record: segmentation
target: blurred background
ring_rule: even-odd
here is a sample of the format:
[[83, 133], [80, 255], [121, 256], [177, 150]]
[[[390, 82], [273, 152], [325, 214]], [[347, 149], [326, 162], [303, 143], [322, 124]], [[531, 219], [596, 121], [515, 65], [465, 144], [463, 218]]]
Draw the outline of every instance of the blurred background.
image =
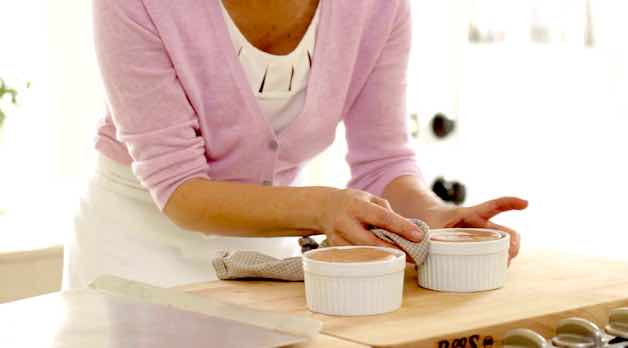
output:
[[[626, 164], [628, 117], [628, 25], [625, 19], [628, 3], [621, 0], [413, 0], [413, 50], [408, 78], [408, 118], [424, 179], [445, 199], [468, 205], [503, 195], [518, 195], [531, 201], [528, 211], [500, 216], [496, 221], [521, 231], [524, 247], [557, 248], [627, 259], [628, 231], [622, 219], [626, 206], [628, 170]], [[58, 261], [65, 235], [71, 230], [73, 216], [95, 159], [92, 143], [97, 122], [103, 113], [103, 93], [93, 51], [89, 1], [53, 2], [42, 0], [25, 0], [0, 4], [0, 78], [19, 93], [16, 107], [6, 97], [0, 104], [7, 117], [0, 132], [0, 252], [12, 253], [53, 247]], [[310, 163], [302, 178], [302, 185], [328, 185], [342, 187], [350, 177], [345, 157], [344, 129], [340, 126], [336, 144]]]
[[[621, 219], [626, 210], [627, 185], [628, 115], [628, 23], [623, 19], [628, 12], [628, 2], [609, 0], [450, 0], [444, 1], [412, 0], [414, 28], [413, 49], [408, 78], [408, 115], [421, 168], [428, 183], [453, 201], [464, 199], [464, 204], [474, 204], [503, 195], [518, 195], [531, 201], [529, 209], [521, 213], [510, 213], [496, 218], [497, 222], [517, 229], [522, 235], [523, 248], [539, 247], [564, 249], [616, 258], [627, 258], [628, 229]], [[312, 164], [310, 180], [334, 185], [346, 182], [349, 172], [343, 161], [344, 155], [343, 130], [339, 129], [336, 144]]]

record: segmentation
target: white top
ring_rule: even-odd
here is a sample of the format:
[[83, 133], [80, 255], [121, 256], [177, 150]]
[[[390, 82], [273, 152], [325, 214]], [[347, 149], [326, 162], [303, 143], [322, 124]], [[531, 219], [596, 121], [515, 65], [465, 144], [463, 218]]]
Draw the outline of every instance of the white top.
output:
[[260, 50], [251, 44], [240, 31], [223, 5], [220, 1], [226, 23], [235, 49], [253, 91], [264, 115], [268, 120], [275, 132], [279, 132], [294, 120], [304, 107], [306, 92], [312, 61], [318, 24], [319, 11], [318, 8], [306, 32], [297, 47], [290, 53], [286, 55], [273, 55]]

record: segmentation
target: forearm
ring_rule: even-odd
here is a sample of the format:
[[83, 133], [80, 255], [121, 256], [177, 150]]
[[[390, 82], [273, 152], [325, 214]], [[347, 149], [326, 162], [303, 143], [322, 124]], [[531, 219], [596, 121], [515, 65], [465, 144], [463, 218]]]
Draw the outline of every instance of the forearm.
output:
[[386, 187], [383, 194], [383, 198], [388, 200], [394, 211], [403, 216], [409, 218], [418, 218], [423, 220], [430, 224], [431, 217], [437, 212], [447, 209], [448, 205], [435, 195], [425, 183], [417, 177], [408, 175], [399, 177], [390, 182]]
[[193, 179], [179, 186], [166, 205], [164, 212], [173, 222], [183, 228], [207, 234], [218, 234], [230, 236], [255, 237], [303, 236], [317, 233], [318, 225], [317, 216], [314, 214], [324, 192], [333, 189], [321, 187], [298, 188], [294, 187], [269, 187], [250, 184]]

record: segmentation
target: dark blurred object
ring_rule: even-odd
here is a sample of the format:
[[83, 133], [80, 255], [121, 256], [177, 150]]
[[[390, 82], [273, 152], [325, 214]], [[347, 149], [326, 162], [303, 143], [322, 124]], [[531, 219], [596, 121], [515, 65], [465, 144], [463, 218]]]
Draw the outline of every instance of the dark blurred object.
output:
[[455, 181], [447, 181], [442, 177], [438, 177], [435, 181], [432, 186], [432, 191], [445, 202], [449, 202], [453, 203], [457, 205], [464, 203], [466, 196], [466, 187], [459, 182]]
[[319, 245], [313, 238], [309, 237], [301, 237], [299, 240], [299, 244], [301, 248], [301, 252], [304, 253], [308, 251], [313, 250], [319, 248]]
[[450, 119], [445, 115], [441, 113], [437, 113], [432, 120], [432, 129], [436, 137], [441, 138], [445, 138], [455, 130], [456, 121]]
[[414, 139], [418, 139], [419, 133], [419, 124], [418, 115], [417, 113], [413, 113], [411, 114], [410, 115], [410, 122], [411, 120], [410, 127], [410, 131], [411, 135]]

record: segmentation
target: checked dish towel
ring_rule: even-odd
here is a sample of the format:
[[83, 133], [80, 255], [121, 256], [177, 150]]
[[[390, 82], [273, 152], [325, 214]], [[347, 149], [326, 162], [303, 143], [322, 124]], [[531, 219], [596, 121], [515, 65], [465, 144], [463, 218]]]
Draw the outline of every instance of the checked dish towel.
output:
[[[221, 251], [212, 262], [218, 278], [222, 280], [249, 278], [259, 278], [292, 281], [303, 281], [304, 277], [301, 257], [294, 257], [281, 260], [258, 252], [244, 251]], [[371, 232], [381, 239], [396, 245], [410, 256], [417, 266], [424, 262], [428, 253], [430, 237], [430, 230], [428, 225], [419, 219], [410, 219], [423, 233], [424, 237], [422, 241], [418, 243], [412, 242], [394, 233], [381, 229], [372, 229]], [[318, 248], [318, 245], [312, 238], [301, 238], [300, 244], [304, 250]], [[326, 247], [325, 240], [320, 247]]]

